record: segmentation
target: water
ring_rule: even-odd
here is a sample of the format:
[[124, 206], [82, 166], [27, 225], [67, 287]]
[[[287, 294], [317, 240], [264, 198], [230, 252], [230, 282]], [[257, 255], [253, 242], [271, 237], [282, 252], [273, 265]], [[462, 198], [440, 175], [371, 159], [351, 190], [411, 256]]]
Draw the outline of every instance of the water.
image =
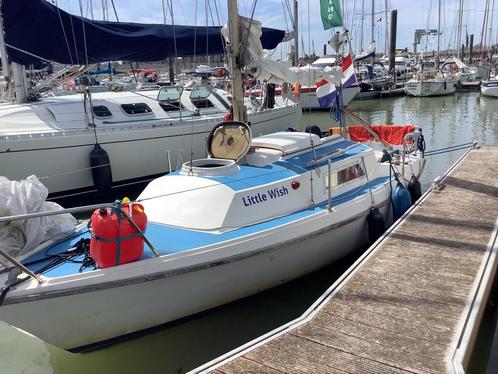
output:
[[[340, 262], [285, 285], [208, 312], [189, 320], [154, 333], [93, 352], [81, 354], [70, 353], [44, 343], [3, 324], [0, 324], [0, 360], [7, 373], [81, 373], [182, 373], [232, 349], [299, 316], [357, 258], [359, 252]], [[428, 150], [474, 141], [484, 144], [498, 144], [497, 120], [498, 116], [498, 99], [480, 97], [479, 93], [459, 93], [453, 96], [430, 98], [405, 97], [366, 101], [354, 101], [350, 107], [356, 114], [372, 124], [413, 124], [423, 128]], [[427, 188], [437, 176], [441, 175], [459, 158], [463, 151], [459, 151], [430, 157], [422, 179], [423, 188]], [[317, 124], [323, 129], [336, 125], [325, 112], [317, 113], [303, 113], [303, 125]], [[494, 318], [490, 322], [494, 327]], [[488, 342], [484, 342], [484, 346], [489, 346]]]

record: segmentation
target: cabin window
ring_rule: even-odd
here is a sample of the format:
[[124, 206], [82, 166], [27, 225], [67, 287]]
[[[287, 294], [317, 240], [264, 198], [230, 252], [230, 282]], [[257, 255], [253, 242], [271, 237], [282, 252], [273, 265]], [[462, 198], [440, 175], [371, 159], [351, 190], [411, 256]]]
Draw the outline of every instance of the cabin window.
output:
[[192, 104], [197, 108], [199, 109], [210, 108], [214, 107], [214, 105], [210, 100], [206, 99], [191, 99]]
[[158, 102], [162, 109], [166, 112], [178, 111], [185, 108], [181, 102], [181, 96], [183, 91], [183, 87], [174, 86], [172, 87], [162, 87], [159, 92], [157, 98]]
[[186, 108], [178, 101], [160, 101], [159, 104], [164, 111], [166, 112], [175, 111], [179, 111], [181, 106], [182, 111], [184, 109]]
[[161, 88], [158, 93], [157, 100], [157, 101], [162, 102], [162, 101], [173, 102], [179, 102], [183, 91], [183, 87], [174, 86], [172, 87], [161, 87]]
[[134, 103], [130, 104], [122, 104], [121, 107], [126, 114], [131, 115], [147, 114], [152, 113], [152, 110], [147, 104], [143, 103]]
[[354, 165], [350, 166], [338, 171], [339, 172], [334, 172], [330, 174], [329, 178], [326, 178], [326, 187], [335, 187], [340, 185], [354, 180], [365, 175], [363, 170], [358, 163]]
[[207, 99], [211, 93], [211, 92], [213, 88], [212, 86], [202, 85], [204, 86], [197, 86], [193, 87], [190, 94], [190, 98], [192, 101], [195, 100]]
[[105, 106], [101, 105], [97, 106], [93, 106], [92, 109], [95, 116], [99, 118], [105, 118], [113, 116], [109, 109]]
[[215, 106], [208, 98], [211, 94], [213, 88], [209, 85], [203, 85], [201, 86], [196, 86], [192, 88], [190, 95], [190, 99], [192, 103], [196, 108], [200, 109], [211, 108]]

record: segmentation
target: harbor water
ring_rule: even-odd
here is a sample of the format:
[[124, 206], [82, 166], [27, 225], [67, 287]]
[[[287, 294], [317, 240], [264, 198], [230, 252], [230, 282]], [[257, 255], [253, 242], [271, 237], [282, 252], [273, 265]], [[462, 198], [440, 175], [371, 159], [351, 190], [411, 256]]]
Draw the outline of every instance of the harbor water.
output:
[[[9, 373], [183, 373], [283, 324], [303, 313], [324, 290], [340, 276], [345, 269], [354, 262], [361, 252], [361, 251], [321, 270], [279, 287], [204, 313], [171, 325], [159, 331], [89, 353], [70, 353], [42, 342], [9, 326], [0, 323], [0, 358], [3, 370]], [[375, 100], [353, 101], [349, 108], [370, 124], [412, 124], [422, 128], [428, 151], [475, 141], [482, 144], [498, 144], [498, 99], [480, 96], [478, 91], [448, 96], [424, 98], [404, 97]], [[443, 173], [463, 154], [462, 150], [429, 156], [422, 180], [423, 189], [427, 189], [435, 178]], [[337, 125], [328, 112], [304, 112], [302, 123], [295, 126], [301, 128], [307, 125], [319, 125], [322, 130]], [[488, 353], [493, 334], [488, 334], [488, 341], [479, 341], [481, 365], [474, 365], [476, 372], [496, 372], [498, 359], [492, 355], [487, 368]], [[491, 318], [485, 319], [489, 330], [493, 331], [497, 316], [494, 311]], [[331, 247], [341, 243], [330, 243]], [[498, 340], [495, 335], [494, 347]], [[356, 123], [349, 118], [348, 123]]]

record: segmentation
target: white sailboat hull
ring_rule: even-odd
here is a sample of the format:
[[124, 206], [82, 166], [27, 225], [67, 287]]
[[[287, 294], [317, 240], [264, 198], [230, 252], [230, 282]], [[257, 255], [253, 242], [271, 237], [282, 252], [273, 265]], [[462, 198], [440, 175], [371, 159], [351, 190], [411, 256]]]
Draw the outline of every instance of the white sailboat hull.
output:
[[[303, 87], [301, 90], [300, 96], [298, 100], [301, 106], [304, 110], [309, 109], [324, 109], [321, 108], [316, 95], [316, 87]], [[343, 88], [343, 105], [348, 105], [355, 97], [360, 91], [360, 87], [354, 86], [352, 87]]]
[[440, 96], [453, 94], [456, 90], [456, 82], [452, 81], [430, 80], [418, 81], [414, 81], [412, 80], [405, 83], [404, 87], [406, 95], [422, 97], [433, 96]]
[[[156, 121], [150, 124], [144, 123], [133, 125], [113, 125], [97, 126], [97, 140], [109, 156], [114, 183], [155, 175], [169, 171], [169, 167], [175, 169], [183, 162], [189, 159], [192, 150], [194, 158], [201, 158], [206, 156], [205, 140], [212, 128], [219, 122], [221, 118], [193, 118], [182, 122]], [[29, 136], [9, 136], [5, 139], [0, 139], [0, 174], [12, 180], [20, 180], [32, 174], [39, 176], [52, 194], [78, 189], [94, 187], [89, 160], [89, 155], [95, 144], [95, 136], [91, 127], [81, 129], [69, 130], [63, 133], [40, 133]], [[267, 111], [257, 112], [249, 115], [253, 133], [257, 135], [269, 133], [296, 126], [300, 119], [300, 107], [293, 105]]]
[[[262, 232], [251, 238], [243, 238], [238, 242], [212, 251], [207, 249], [185, 257], [180, 266], [171, 266], [172, 261], [166, 257], [159, 260], [153, 259], [141, 262], [139, 277], [126, 283], [115, 280], [116, 271], [129, 275], [138, 269], [133, 263], [105, 270], [97, 283], [90, 278], [85, 289], [40, 295], [34, 301], [2, 305], [0, 309], [0, 319], [29, 332], [57, 346], [67, 349], [81, 348], [113, 338], [156, 326], [215, 307], [278, 285], [315, 270], [346, 255], [367, 242], [367, 227], [366, 216], [370, 208], [370, 197], [365, 197], [331, 213], [324, 213], [300, 222], [294, 222], [266, 233]], [[383, 200], [381, 211], [390, 217], [387, 202], [388, 188], [374, 192], [377, 200]], [[103, 283], [103, 278], [110, 280], [109, 284]], [[229, 250], [231, 257], [226, 255]]]
[[483, 96], [498, 97], [498, 81], [483, 81], [481, 85], [481, 93]]

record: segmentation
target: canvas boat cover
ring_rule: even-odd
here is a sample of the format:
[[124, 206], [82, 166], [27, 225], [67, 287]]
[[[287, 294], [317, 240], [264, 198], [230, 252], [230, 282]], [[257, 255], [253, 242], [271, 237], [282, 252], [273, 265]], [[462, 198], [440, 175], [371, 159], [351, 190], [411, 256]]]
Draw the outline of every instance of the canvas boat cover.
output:
[[[225, 53], [221, 33], [221, 26], [192, 26], [95, 21], [69, 14], [44, 0], [4, 0], [1, 5], [8, 56], [10, 60], [25, 65], [40, 63], [40, 59], [32, 55], [38, 56], [48, 61], [69, 64], [81, 65], [91, 63], [125, 60], [130, 61], [158, 61], [169, 57], [201, 55], [209, 54], [213, 55]], [[261, 38], [263, 49], [274, 49], [282, 40], [286, 32], [282, 30], [263, 28]], [[20, 50], [27, 51], [33, 55], [21, 52]]]

